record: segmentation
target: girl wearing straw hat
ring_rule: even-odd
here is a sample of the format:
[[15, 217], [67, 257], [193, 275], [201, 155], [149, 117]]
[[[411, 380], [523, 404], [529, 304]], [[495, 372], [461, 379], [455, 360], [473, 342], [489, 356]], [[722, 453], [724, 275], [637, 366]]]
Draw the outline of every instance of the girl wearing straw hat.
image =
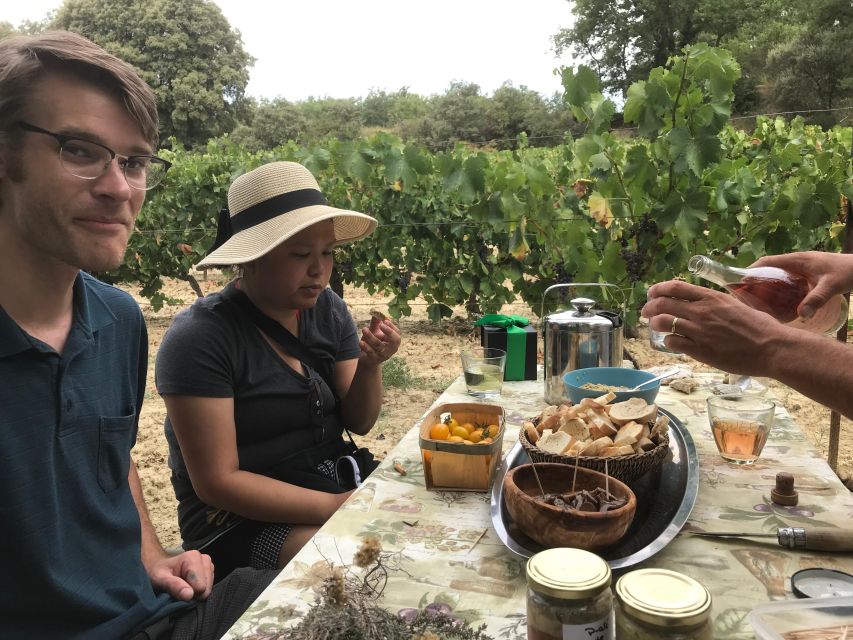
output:
[[[334, 246], [367, 237], [376, 227], [376, 220], [365, 214], [329, 207], [310, 171], [295, 162], [271, 162], [237, 178], [228, 192], [228, 211], [221, 215], [215, 248], [199, 265], [241, 265], [243, 275], [220, 292], [210, 294], [176, 316], [157, 353], [156, 384], [165, 401], [168, 414], [165, 426], [181, 531], [186, 546], [203, 549], [213, 557], [219, 578], [237, 566], [281, 568], [348, 497], [353, 487], [341, 476], [341, 455], [352, 451], [343, 435], [345, 430], [365, 435], [378, 417], [383, 395], [381, 364], [398, 351], [401, 333], [389, 319], [373, 320], [360, 336], [344, 302], [327, 287], [332, 267]], [[373, 469], [349, 468], [364, 475]]]

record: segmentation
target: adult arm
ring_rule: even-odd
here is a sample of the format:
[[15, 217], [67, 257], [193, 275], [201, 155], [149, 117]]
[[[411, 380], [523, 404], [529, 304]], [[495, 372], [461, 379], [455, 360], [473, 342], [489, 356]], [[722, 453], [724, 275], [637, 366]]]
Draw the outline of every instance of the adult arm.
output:
[[699, 361], [728, 372], [749, 375], [771, 377], [815, 400], [853, 419], [853, 350], [833, 339], [781, 324], [769, 315], [751, 308], [730, 295], [679, 281], [670, 281], [654, 285], [649, 291], [649, 299], [641, 314], [650, 319], [650, 328], [667, 333], [672, 327], [673, 319], [677, 317], [676, 333], [665, 337], [666, 345]]
[[150, 519], [135, 463], [131, 460], [128, 476], [128, 481], [133, 499], [139, 514], [141, 529], [141, 558], [155, 590], [163, 591], [180, 600], [206, 599], [212, 590], [214, 570], [210, 557], [197, 551], [189, 551], [176, 556], [169, 556], [160, 543]]
[[384, 395], [384, 388], [382, 380], [382, 363], [391, 358], [397, 351], [401, 342], [401, 334], [395, 324], [389, 320], [380, 320], [373, 318], [369, 326], [363, 329], [361, 339], [359, 343], [361, 351], [359, 358], [342, 361], [337, 363], [334, 370], [335, 384], [341, 400], [341, 415], [347, 428], [354, 433], [364, 435], [372, 428], [380, 412]]
[[840, 254], [812, 251], [762, 257], [753, 266], [773, 266], [805, 275], [813, 285], [813, 289], [809, 292], [800, 304], [797, 311], [802, 318], [809, 318], [834, 295], [846, 293], [853, 290], [853, 254]]
[[303, 488], [259, 474], [240, 469], [236, 440], [233, 398], [217, 398], [174, 395], [163, 395], [167, 410], [194, 488], [200, 499], [207, 504], [253, 520], [294, 524], [322, 525], [349, 496], [350, 492], [335, 494]]

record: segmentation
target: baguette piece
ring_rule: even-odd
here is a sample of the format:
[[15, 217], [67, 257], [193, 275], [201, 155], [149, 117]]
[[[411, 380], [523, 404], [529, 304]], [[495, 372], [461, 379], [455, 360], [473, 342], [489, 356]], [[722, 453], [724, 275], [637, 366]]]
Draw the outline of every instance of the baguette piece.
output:
[[622, 402], [611, 405], [610, 412], [610, 419], [615, 425], [622, 426], [632, 421], [637, 422], [641, 424], [653, 421], [657, 415], [657, 406], [654, 404], [649, 405], [641, 398], [634, 397]]
[[635, 453], [634, 448], [629, 445], [624, 445], [620, 446], [616, 446], [606, 447], [601, 450], [598, 455], [601, 457], [616, 457]]
[[528, 421], [523, 423], [523, 428], [525, 432], [530, 443], [535, 445], [540, 437], [539, 431], [538, 431], [533, 423]]
[[627, 445], [631, 446], [640, 440], [642, 436], [643, 426], [636, 422], [632, 421], [620, 427], [620, 428], [613, 440], [615, 446]]
[[543, 451], [554, 454], [560, 454], [571, 445], [571, 436], [565, 432], [558, 431], [545, 434], [539, 439], [536, 446]]
[[589, 428], [590, 435], [595, 439], [606, 436], [612, 438], [616, 435], [618, 430], [612, 423], [606, 415], [598, 415], [593, 418], [588, 426]]
[[565, 415], [560, 422], [559, 430], [567, 433], [575, 439], [580, 440], [585, 440], [591, 437], [590, 430], [585, 422], [578, 418], [569, 418]]
[[655, 448], [657, 445], [647, 437], [643, 437], [635, 445], [638, 451], [649, 451]]
[[614, 443], [609, 437], [601, 437], [592, 442], [581, 451], [581, 456], [598, 456], [601, 450], [607, 447], [612, 447]]

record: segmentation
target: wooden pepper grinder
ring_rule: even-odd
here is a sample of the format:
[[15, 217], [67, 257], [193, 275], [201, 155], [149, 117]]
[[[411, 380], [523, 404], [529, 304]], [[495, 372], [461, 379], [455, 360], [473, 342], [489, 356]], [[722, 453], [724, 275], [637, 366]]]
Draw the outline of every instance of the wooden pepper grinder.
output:
[[794, 488], [794, 478], [792, 474], [788, 472], [778, 472], [775, 479], [776, 481], [775, 487], [771, 489], [771, 501], [782, 506], [794, 506], [798, 504], [798, 493]]

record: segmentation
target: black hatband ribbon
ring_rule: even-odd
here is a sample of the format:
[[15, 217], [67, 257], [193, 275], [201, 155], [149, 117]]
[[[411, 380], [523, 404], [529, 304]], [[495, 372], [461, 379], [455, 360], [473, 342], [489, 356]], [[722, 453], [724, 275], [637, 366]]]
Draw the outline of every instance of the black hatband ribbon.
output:
[[227, 206], [219, 211], [216, 238], [208, 253], [217, 249], [235, 234], [267, 221], [273, 218], [307, 206], [329, 205], [319, 190], [309, 188], [290, 192], [273, 197], [256, 204], [232, 216], [228, 212]]

